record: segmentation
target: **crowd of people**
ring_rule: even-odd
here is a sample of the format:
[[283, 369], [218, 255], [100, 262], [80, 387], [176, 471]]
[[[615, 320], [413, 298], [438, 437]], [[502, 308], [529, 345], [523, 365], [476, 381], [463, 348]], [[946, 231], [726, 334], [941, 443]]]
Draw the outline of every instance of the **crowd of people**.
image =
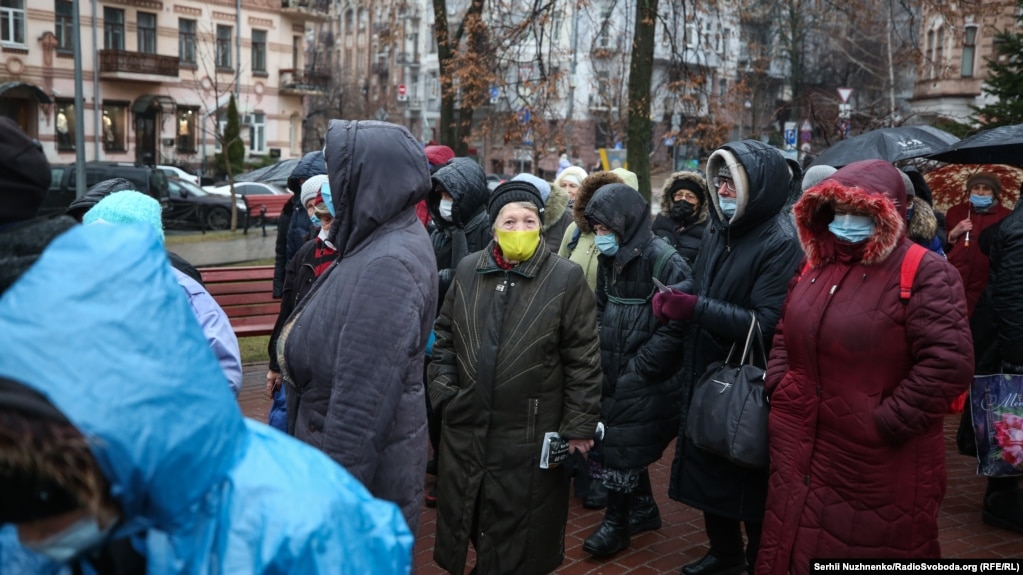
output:
[[[597, 561], [616, 556], [663, 522], [648, 470], [675, 441], [668, 497], [702, 512], [709, 549], [701, 559], [680, 567], [682, 574], [809, 573], [811, 558], [939, 558], [937, 513], [946, 490], [943, 420], [977, 373], [1023, 373], [1023, 216], [999, 203], [1003, 183], [992, 173], [975, 174], [947, 216], [935, 210], [920, 172], [876, 160], [802, 170], [769, 146], [751, 139], [726, 143], [709, 155], [705, 172], [681, 170], [664, 181], [656, 214], [638, 188], [643, 175], [620, 169], [590, 173], [563, 161], [552, 182], [524, 172], [490, 190], [481, 166], [443, 146], [423, 146], [403, 127], [379, 122], [331, 121], [323, 150], [305, 155], [287, 182], [295, 197], [279, 218], [274, 293], [282, 305], [268, 348], [267, 392], [274, 398], [268, 426], [242, 418], [234, 397], [242, 383], [238, 341], [195, 268], [164, 248], [159, 202], [117, 180], [95, 185], [60, 218], [35, 217], [50, 182], [42, 150], [11, 123], [0, 119], [0, 319], [9, 341], [0, 360], [0, 562], [26, 573], [321, 573], [408, 573], [423, 504], [437, 508], [433, 560], [451, 574], [547, 574], [563, 563], [571, 481], [587, 508], [604, 510], [602, 520], [582, 545]], [[697, 446], [685, 432], [695, 386], [749, 337], [760, 337], [769, 414], [767, 467], [750, 467]], [[989, 478], [982, 519], [998, 527], [1023, 532], [1023, 496], [1018, 477]]]

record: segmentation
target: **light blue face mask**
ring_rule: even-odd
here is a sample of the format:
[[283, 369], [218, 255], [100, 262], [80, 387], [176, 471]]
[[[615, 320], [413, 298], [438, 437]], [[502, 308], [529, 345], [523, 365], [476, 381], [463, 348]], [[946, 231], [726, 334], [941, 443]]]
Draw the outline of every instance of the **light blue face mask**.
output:
[[313, 216], [310, 216], [310, 221], [312, 225], [318, 227], [322, 227], [321, 221], [320, 218], [315, 215], [311, 215]]
[[612, 256], [616, 254], [619, 248], [619, 245], [616, 236], [613, 234], [608, 234], [604, 235], [595, 235], [594, 241], [597, 248], [601, 253], [607, 256]]
[[74, 523], [62, 531], [41, 541], [23, 544], [26, 548], [45, 556], [57, 562], [65, 563], [82, 553], [100, 544], [107, 536], [113, 525], [104, 530], [100, 529], [98, 522], [94, 517], [87, 516]]
[[985, 209], [991, 206], [994, 200], [993, 196], [986, 196], [971, 194], [969, 200], [973, 207], [979, 209]]
[[321, 186], [320, 192], [325, 205], [332, 217], [336, 217], [335, 213], [335, 209], [332, 201], [332, 197], [330, 187], [328, 182], [324, 182]]
[[723, 214], [729, 219], [734, 216], [734, 214], [737, 208], [737, 198], [732, 198], [718, 197], [718, 204]]
[[843, 214], [835, 216], [833, 221], [828, 226], [829, 230], [838, 238], [850, 243], [860, 243], [871, 237], [875, 229], [875, 223], [873, 218], [869, 216], [852, 214]]

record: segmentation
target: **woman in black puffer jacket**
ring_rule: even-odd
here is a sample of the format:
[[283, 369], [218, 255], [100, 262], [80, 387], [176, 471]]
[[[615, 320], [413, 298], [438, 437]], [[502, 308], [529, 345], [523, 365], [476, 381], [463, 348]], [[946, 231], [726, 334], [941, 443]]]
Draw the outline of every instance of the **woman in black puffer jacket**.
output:
[[660, 213], [655, 216], [652, 227], [655, 235], [663, 238], [677, 250], [691, 267], [696, 258], [708, 220], [708, 212], [707, 201], [708, 193], [706, 181], [701, 173], [690, 171], [681, 171], [673, 174], [665, 181], [662, 188]]
[[602, 525], [584, 542], [584, 550], [597, 557], [611, 556], [628, 547], [631, 535], [660, 527], [661, 519], [651, 489], [646, 467], [658, 460], [677, 433], [682, 403], [682, 394], [679, 350], [683, 342], [683, 323], [661, 323], [654, 317], [650, 302], [656, 290], [653, 277], [665, 284], [677, 284], [690, 278], [690, 267], [678, 253], [662, 239], [654, 236], [650, 229], [649, 204], [637, 191], [625, 184], [610, 184], [599, 188], [587, 205], [585, 214], [594, 229], [596, 246], [600, 250], [596, 294], [602, 370], [604, 375], [601, 406], [601, 420], [605, 426], [601, 452], [604, 485], [607, 489], [607, 509]]

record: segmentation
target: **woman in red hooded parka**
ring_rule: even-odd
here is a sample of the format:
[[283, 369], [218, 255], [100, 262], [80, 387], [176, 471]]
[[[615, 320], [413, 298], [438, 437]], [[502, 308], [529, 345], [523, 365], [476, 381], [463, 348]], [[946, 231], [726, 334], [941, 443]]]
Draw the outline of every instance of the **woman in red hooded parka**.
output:
[[943, 420], [950, 402], [967, 388], [972, 377], [973, 355], [963, 286], [956, 270], [936, 253], [924, 252], [907, 302], [900, 299], [900, 270], [911, 241], [904, 236], [905, 189], [898, 171], [892, 165], [876, 159], [850, 164], [805, 193], [794, 209], [799, 235], [809, 263], [800, 278], [792, 283], [782, 319], [775, 333], [766, 380], [771, 409], [769, 422], [770, 468], [767, 505], [756, 573], [808, 573], [812, 558], [916, 558], [940, 556], [937, 517], [946, 484]]

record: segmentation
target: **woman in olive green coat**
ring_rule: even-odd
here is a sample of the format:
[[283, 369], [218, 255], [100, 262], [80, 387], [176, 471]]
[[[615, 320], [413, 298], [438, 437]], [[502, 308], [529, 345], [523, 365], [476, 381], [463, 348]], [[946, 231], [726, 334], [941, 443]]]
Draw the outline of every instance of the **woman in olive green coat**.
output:
[[542, 249], [540, 228], [544, 203], [535, 187], [524, 181], [508, 181], [493, 192], [489, 208], [496, 238], [482, 251], [464, 258], [459, 264], [435, 326], [437, 337], [429, 370], [431, 401], [444, 414], [438, 475], [439, 496], [434, 560], [448, 572], [463, 574], [470, 540], [476, 550], [476, 572], [482, 575], [550, 573], [563, 561], [569, 490], [563, 470], [539, 468], [545, 433], [556, 432], [569, 443], [569, 450], [585, 453], [591, 447], [600, 412], [601, 374], [594, 296], [579, 266]]

